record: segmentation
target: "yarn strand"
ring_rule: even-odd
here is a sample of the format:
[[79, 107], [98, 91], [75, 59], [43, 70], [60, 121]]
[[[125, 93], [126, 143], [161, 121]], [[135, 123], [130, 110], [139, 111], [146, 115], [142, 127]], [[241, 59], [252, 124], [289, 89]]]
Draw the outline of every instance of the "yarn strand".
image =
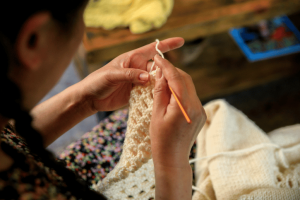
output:
[[[160, 42], [157, 38], [156, 41], [157, 42], [155, 47], [157, 52], [158, 52], [160, 56], [164, 59], [164, 55], [163, 54], [158, 48], [158, 46]], [[151, 73], [155, 64], [155, 62], [154, 60], [150, 69], [150, 71]]]

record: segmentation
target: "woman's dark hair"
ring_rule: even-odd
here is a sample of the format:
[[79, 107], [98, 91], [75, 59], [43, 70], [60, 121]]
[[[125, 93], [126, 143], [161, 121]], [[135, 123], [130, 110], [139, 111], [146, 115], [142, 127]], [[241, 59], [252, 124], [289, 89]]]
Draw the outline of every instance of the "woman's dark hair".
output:
[[[80, 8], [85, 4], [87, 0], [30, 0], [26, 1], [22, 0], [16, 0], [14, 1], [7, 1], [1, 3], [0, 10], [0, 59], [1, 63], [0, 70], [0, 114], [7, 118], [11, 118], [15, 120], [15, 129], [26, 141], [32, 153], [36, 154], [46, 166], [55, 170], [57, 174], [63, 178], [69, 191], [75, 196], [81, 199], [107, 199], [102, 195], [97, 193], [89, 189], [88, 185], [77, 175], [73, 172], [65, 167], [61, 162], [57, 162], [53, 154], [46, 150], [43, 145], [42, 135], [31, 126], [32, 120], [28, 110], [21, 107], [22, 95], [18, 87], [9, 79], [8, 74], [10, 67], [18, 61], [13, 50], [14, 44], [23, 23], [31, 16], [35, 13], [43, 11], [49, 11], [51, 14], [53, 19], [61, 25], [61, 29], [67, 34], [72, 28], [77, 18]], [[13, 157], [17, 155], [9, 150], [8, 145], [2, 143], [1, 146], [3, 150], [9, 155]]]

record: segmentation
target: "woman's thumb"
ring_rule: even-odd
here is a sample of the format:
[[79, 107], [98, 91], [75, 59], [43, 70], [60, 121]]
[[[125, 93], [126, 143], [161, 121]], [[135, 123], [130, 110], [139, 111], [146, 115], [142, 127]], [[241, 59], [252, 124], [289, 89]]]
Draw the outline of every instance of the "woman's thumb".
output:
[[146, 71], [139, 69], [129, 68], [125, 68], [121, 70], [122, 73], [117, 77], [119, 82], [131, 82], [135, 84], [142, 83], [146, 83], [149, 79], [149, 73]]
[[108, 72], [108, 79], [112, 82], [116, 83], [125, 82], [130, 82], [136, 84], [143, 84], [149, 81], [149, 73], [146, 71], [138, 69], [130, 68], [121, 68], [121, 69], [113, 71], [112, 70], [109, 74]]
[[168, 88], [168, 85], [166, 80], [162, 74], [162, 70], [159, 68], [157, 68], [156, 73], [155, 82], [155, 86], [153, 92], [153, 99], [154, 97], [153, 106], [153, 113], [157, 114], [164, 115], [168, 104], [169, 104], [170, 96], [170, 92]]

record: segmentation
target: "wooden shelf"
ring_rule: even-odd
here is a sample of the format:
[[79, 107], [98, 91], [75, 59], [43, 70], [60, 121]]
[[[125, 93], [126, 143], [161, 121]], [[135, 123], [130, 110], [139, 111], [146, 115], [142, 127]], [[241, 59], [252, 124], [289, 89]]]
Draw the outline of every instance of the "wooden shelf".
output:
[[[171, 37], [182, 37], [188, 41], [196, 38], [203, 37], [222, 32], [234, 27], [252, 24], [258, 22], [259, 20], [274, 17], [283, 14], [290, 14], [300, 10], [300, 0], [174, 0], [174, 7], [172, 13], [164, 26], [159, 29], [142, 34], [134, 35], [128, 29], [120, 28], [109, 31], [98, 28], [87, 28], [85, 36], [83, 40], [85, 55], [84, 59], [86, 59], [88, 65], [99, 63], [109, 60], [123, 53], [155, 41], [156, 38], [163, 39]], [[98, 67], [90, 67], [89, 73]]]

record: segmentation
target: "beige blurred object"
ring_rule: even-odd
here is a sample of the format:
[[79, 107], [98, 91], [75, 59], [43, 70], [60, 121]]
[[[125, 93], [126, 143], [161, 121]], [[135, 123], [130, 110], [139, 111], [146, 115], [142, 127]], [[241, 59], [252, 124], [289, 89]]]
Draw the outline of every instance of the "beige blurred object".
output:
[[174, 0], [103, 0], [99, 1], [90, 1], [85, 11], [84, 16], [84, 20], [87, 27], [102, 27], [107, 30], [111, 30], [117, 27], [129, 27], [132, 33], [137, 34], [146, 32], [154, 28], [156, 29], [161, 27], [165, 23], [173, 8]]
[[218, 199], [227, 200], [237, 199], [242, 200], [250, 200], [254, 199], [265, 200], [273, 199], [278, 200], [297, 200], [300, 196], [300, 124], [279, 129], [266, 134], [242, 113], [223, 100], [217, 100], [205, 105], [205, 110], [207, 114], [207, 121], [200, 133], [197, 139], [197, 158], [206, 158], [201, 161], [196, 161], [196, 190], [193, 196], [193, 200], [205, 199], [214, 200]]

